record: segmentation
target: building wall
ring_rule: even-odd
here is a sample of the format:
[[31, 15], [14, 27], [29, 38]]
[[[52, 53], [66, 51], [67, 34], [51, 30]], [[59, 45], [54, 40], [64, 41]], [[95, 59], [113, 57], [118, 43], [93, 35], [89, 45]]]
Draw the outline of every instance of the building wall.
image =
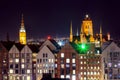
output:
[[105, 72], [104, 76], [104, 80], [120, 80], [120, 61], [119, 63], [120, 59], [120, 49], [117, 45], [117, 44], [113, 42], [105, 48], [102, 53], [103, 60], [104, 64], [104, 74]]
[[43, 77], [43, 73], [51, 73], [53, 78], [54, 76], [55, 78], [55, 70], [54, 72], [55, 68], [55, 57], [53, 53], [51, 51], [47, 46], [43, 46], [43, 48], [41, 48], [39, 52], [38, 52], [36, 66], [36, 79], [39, 80]]
[[80, 78], [79, 73], [79, 68], [78, 70], [79, 63], [79, 59], [78, 61], [79, 57], [78, 54], [72, 47], [69, 43], [65, 45], [60, 51], [57, 56], [57, 68], [56, 72], [57, 70], [56, 74], [58, 78], [69, 78], [71, 80], [79, 80], [79, 76]]

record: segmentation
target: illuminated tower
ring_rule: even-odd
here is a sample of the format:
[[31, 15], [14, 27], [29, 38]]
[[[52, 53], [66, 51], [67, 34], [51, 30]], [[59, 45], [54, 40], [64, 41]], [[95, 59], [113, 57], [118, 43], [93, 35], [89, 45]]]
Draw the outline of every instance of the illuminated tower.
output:
[[19, 42], [22, 44], [26, 44], [26, 31], [24, 25], [24, 21], [23, 16], [22, 14], [21, 26], [19, 32]]
[[87, 14], [82, 22], [81, 30], [82, 28], [81, 32], [82, 30], [82, 34], [84, 34], [84, 37], [85, 35], [87, 42], [89, 38], [90, 43], [91, 42], [95, 41], [94, 40], [93, 35], [93, 26], [92, 21], [88, 15]]
[[110, 33], [107, 33], [107, 37], [109, 41], [110, 39]]
[[72, 42], [73, 41], [73, 37], [72, 26], [72, 22], [71, 20], [70, 29], [70, 36], [69, 41]]
[[100, 25], [100, 41], [102, 45], [102, 27]]

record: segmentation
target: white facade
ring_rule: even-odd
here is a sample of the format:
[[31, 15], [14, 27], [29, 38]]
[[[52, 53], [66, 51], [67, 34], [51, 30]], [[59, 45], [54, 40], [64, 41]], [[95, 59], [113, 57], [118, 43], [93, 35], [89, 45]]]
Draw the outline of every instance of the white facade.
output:
[[37, 57], [36, 68], [36, 80], [40, 80], [43, 76], [43, 73], [51, 73], [54, 78], [55, 75], [55, 70], [54, 72], [55, 68], [54, 70], [55, 66], [54, 67], [55, 63], [55, 57], [51, 50], [46, 46], [43, 46], [38, 53]]
[[103, 80], [120, 80], [120, 49], [117, 45], [116, 43], [112, 42], [110, 43], [112, 44], [110, 44], [105, 48], [104, 49], [102, 53], [102, 54], [104, 65], [103, 64], [104, 70], [104, 74], [105, 72], [104, 77], [105, 79]]
[[30, 48], [29, 49], [28, 45], [25, 45], [23, 49], [21, 51], [21, 60], [20, 58], [21, 62], [21, 72], [22, 80], [32, 80], [32, 52]]
[[10, 49], [9, 54], [9, 80], [20, 80], [20, 75], [21, 77], [20, 72], [20, 53], [16, 46], [14, 44], [13, 47]]
[[32, 52], [28, 46], [26, 45], [23, 47], [21, 51], [19, 51], [17, 47], [14, 45], [13, 46], [10, 50], [9, 53], [9, 80], [32, 80]]

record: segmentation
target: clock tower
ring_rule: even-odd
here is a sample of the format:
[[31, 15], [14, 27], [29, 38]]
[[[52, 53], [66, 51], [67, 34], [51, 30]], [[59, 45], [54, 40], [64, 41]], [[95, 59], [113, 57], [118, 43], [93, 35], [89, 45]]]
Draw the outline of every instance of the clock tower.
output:
[[24, 25], [23, 13], [22, 15], [21, 26], [20, 25], [19, 36], [19, 41], [20, 43], [25, 45], [27, 43], [26, 40], [26, 31]]

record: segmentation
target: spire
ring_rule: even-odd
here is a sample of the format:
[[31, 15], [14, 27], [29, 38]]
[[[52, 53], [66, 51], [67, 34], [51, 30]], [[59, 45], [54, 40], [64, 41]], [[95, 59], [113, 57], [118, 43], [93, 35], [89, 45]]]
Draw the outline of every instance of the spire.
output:
[[21, 28], [24, 28], [24, 22], [23, 13], [22, 15], [21, 24]]
[[100, 24], [100, 41], [101, 45], [100, 43], [101, 46], [103, 41], [102, 36], [102, 26]]
[[102, 34], [102, 26], [100, 24], [100, 34]]
[[70, 29], [70, 35], [72, 35], [73, 34], [72, 29], [72, 22], [71, 20]]
[[70, 36], [69, 41], [72, 42], [73, 41], [73, 37], [72, 26], [72, 22], [71, 20], [70, 29]]
[[78, 27], [77, 30], [76, 36], [80, 35], [78, 33]]

